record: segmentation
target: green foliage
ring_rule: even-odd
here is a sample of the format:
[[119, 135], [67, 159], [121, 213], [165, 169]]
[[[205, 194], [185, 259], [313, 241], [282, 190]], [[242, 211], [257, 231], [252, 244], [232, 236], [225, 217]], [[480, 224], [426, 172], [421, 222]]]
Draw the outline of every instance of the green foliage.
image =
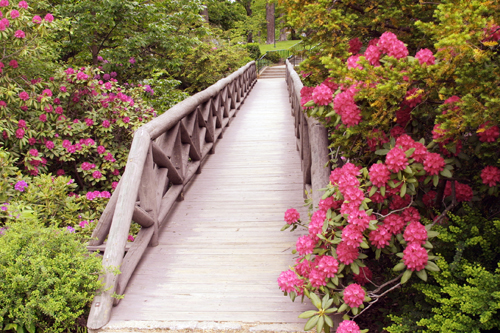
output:
[[271, 51], [266, 53], [266, 59], [267, 59], [273, 63], [279, 63], [281, 59], [280, 53]]
[[260, 58], [261, 57], [261, 53], [260, 48], [258, 43], [248, 43], [247, 45], [246, 43], [246, 48], [251, 58], [255, 60]]
[[9, 228], [0, 239], [0, 319], [0, 329], [7, 330], [11, 329], [20, 332], [62, 332], [75, 326], [75, 322], [78, 317], [84, 314], [84, 310], [92, 300], [94, 293], [101, 285], [98, 276], [101, 269], [100, 258], [89, 254], [84, 245], [79, 242], [75, 235], [65, 230], [53, 227], [46, 228], [36, 223], [30, 223], [25, 220], [10, 224]]
[[237, 2], [233, 2], [226, 0], [209, 0], [204, 2], [207, 5], [209, 17], [209, 22], [214, 25], [224, 30], [229, 30], [234, 28], [236, 23], [237, 22], [245, 20], [246, 14], [245, 9]]

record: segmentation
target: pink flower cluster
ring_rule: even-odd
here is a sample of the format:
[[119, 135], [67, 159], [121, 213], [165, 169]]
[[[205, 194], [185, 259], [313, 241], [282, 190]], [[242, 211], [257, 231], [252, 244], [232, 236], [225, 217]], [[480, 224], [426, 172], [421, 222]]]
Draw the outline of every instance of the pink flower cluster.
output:
[[320, 105], [327, 105], [332, 102], [333, 96], [333, 94], [329, 87], [324, 84], [320, 84], [320, 85], [314, 88], [312, 94], [312, 98], [315, 104]]
[[296, 245], [297, 252], [301, 255], [305, 255], [313, 253], [316, 243], [310, 235], [305, 235], [298, 238]]
[[380, 62], [379, 61], [382, 53], [380, 49], [375, 45], [369, 45], [364, 54], [365, 57], [368, 62], [373, 66], [380, 66]]
[[418, 51], [415, 56], [419, 61], [420, 65], [426, 64], [429, 65], [434, 65], [435, 63], [435, 58], [432, 52], [428, 49], [422, 49]]
[[[470, 201], [472, 200], [473, 195], [473, 191], [471, 187], [465, 184], [460, 183], [456, 180], [454, 183], [455, 190], [455, 194], [457, 202]], [[444, 193], [445, 197], [452, 195], [452, 192], [451, 181], [447, 181]]]
[[487, 123], [480, 125], [479, 129], [485, 129], [477, 134], [479, 135], [479, 139], [481, 142], [485, 142], [492, 143], [496, 141], [500, 135], [500, 131], [498, 126], [491, 126]]
[[344, 124], [349, 127], [359, 124], [361, 120], [361, 112], [359, 108], [354, 101], [354, 97], [357, 91], [354, 85], [345, 91], [335, 96], [333, 102], [336, 113], [340, 115]]
[[413, 271], [419, 271], [425, 268], [427, 264], [428, 260], [428, 254], [425, 248], [424, 248], [417, 242], [410, 242], [406, 248], [403, 252], [403, 261], [407, 268]]
[[98, 192], [100, 191], [95, 191], [91, 192], [87, 192], [86, 196], [87, 200], [93, 201], [95, 198], [110, 198], [111, 196], [110, 192], [106, 191]]
[[301, 295], [300, 290], [303, 285], [303, 280], [302, 280], [298, 277], [296, 273], [291, 270], [286, 270], [288, 271], [283, 271], [278, 278], [278, 284], [280, 288], [283, 292], [291, 293], [292, 292], [296, 292]]
[[296, 223], [300, 219], [300, 215], [298, 211], [292, 207], [285, 212], [284, 220], [288, 223], [286, 224], [292, 224]]
[[372, 272], [368, 267], [360, 267], [360, 273], [358, 274], [354, 274], [353, 278], [355, 282], [362, 286], [366, 284], [372, 280], [373, 273]]
[[359, 327], [354, 321], [348, 320], [343, 320], [339, 325], [336, 331], [336, 333], [359, 333], [361, 332]]
[[490, 187], [496, 186], [500, 181], [500, 171], [497, 167], [491, 166], [487, 166], [482, 170], [481, 175], [482, 182]]
[[358, 61], [360, 57], [360, 55], [353, 55], [347, 59], [347, 67], [350, 69], [356, 68], [362, 70], [363, 70], [363, 68], [359, 63], [358, 65]]
[[353, 283], [345, 288], [343, 292], [343, 296], [344, 302], [352, 308], [356, 308], [363, 304], [366, 294], [364, 289], [359, 285], [355, 283]]
[[408, 50], [402, 41], [398, 40], [397, 36], [391, 32], [384, 32], [380, 38], [378, 44], [378, 46], [383, 53], [387, 53], [388, 55], [399, 59], [407, 57], [409, 54]]
[[362, 43], [357, 36], [356, 38], [350, 40], [349, 43], [349, 48], [348, 52], [352, 53], [353, 55], [358, 53], [361, 49], [362, 45]]

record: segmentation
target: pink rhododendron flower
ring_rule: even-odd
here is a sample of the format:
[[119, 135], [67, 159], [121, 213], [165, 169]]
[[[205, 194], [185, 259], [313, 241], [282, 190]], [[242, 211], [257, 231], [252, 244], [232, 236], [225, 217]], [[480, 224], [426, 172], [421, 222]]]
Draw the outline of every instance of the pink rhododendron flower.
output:
[[409, 90], [408, 90], [405, 97], [404, 104], [413, 109], [414, 108], [419, 104], [422, 103], [422, 91], [419, 91], [421, 90], [417, 88], [413, 88]]
[[[287, 224], [291, 224], [290, 225], [295, 223], [300, 219], [300, 215], [298, 211], [292, 207], [285, 212], [284, 219], [287, 223]], [[100, 147], [102, 147], [101, 145]]]
[[380, 61], [379, 63], [380, 57], [382, 52], [381, 51], [378, 47], [374, 45], [369, 45], [364, 54], [365, 57], [368, 62], [373, 66], [380, 66]]
[[406, 224], [404, 220], [400, 215], [396, 214], [391, 214], [384, 219], [384, 224], [391, 233], [396, 234], [402, 231], [402, 230]]
[[375, 230], [371, 231], [369, 235], [369, 239], [372, 245], [376, 246], [378, 248], [383, 248], [388, 245], [392, 236], [392, 232], [388, 229], [386, 225], [381, 225]]
[[20, 30], [16, 30], [16, 33], [15, 31], [14, 36], [17, 38], [21, 38], [19, 39], [25, 38], [25, 34], [24, 31]]
[[333, 81], [335, 79], [331, 78], [327, 78], [321, 83], [327, 86], [332, 92], [332, 93], [336, 91], [339, 87], [339, 85]]
[[132, 235], [128, 235], [128, 236], [127, 240], [131, 242], [134, 242], [135, 239], [134, 238]]
[[136, 61], [134, 57], [132, 57], [129, 59], [129, 63], [134, 64]]
[[308, 278], [311, 271], [313, 267], [313, 263], [303, 258], [297, 258], [296, 261], [295, 270], [300, 276]]
[[108, 161], [114, 162], [115, 160], [112, 154], [110, 153], [109, 153], [103, 158]]
[[18, 18], [20, 14], [19, 15], [19, 11], [15, 10], [12, 10], [10, 13], [11, 18], [13, 19]]
[[308, 228], [310, 236], [316, 239], [317, 234], [322, 232], [322, 228], [324, 223], [324, 221], [326, 218], [326, 212], [322, 210], [318, 210], [313, 213]]
[[112, 174], [116, 176], [117, 176], [121, 173], [120, 172], [118, 169], [114, 169], [116, 170], [113, 170]]
[[16, 133], [16, 137], [19, 139], [22, 139], [24, 136], [25, 132], [22, 128], [18, 128], [15, 133]]
[[26, 121], [22, 119], [21, 118], [18, 122], [18, 127], [21, 128], [26, 128]]
[[332, 102], [333, 98], [333, 94], [331, 90], [326, 85], [322, 84], [318, 85], [320, 86], [315, 87], [312, 93], [312, 97], [315, 104], [320, 105], [327, 105]]
[[333, 257], [324, 255], [326, 256], [322, 256], [318, 264], [318, 270], [322, 271], [328, 279], [329, 278], [333, 278], [338, 271], [339, 262]]
[[34, 138], [30, 138], [28, 139], [28, 143], [29, 145], [33, 145], [38, 141]]
[[408, 160], [405, 153], [402, 149], [396, 147], [392, 149], [391, 149], [387, 155], [386, 158], [386, 165], [388, 169], [394, 172], [396, 172], [404, 170], [408, 165]]
[[420, 65], [426, 64], [429, 65], [434, 65], [435, 63], [435, 58], [432, 52], [428, 49], [425, 48], [418, 51], [415, 56], [419, 61]]
[[123, 120], [124, 123], [129, 123], [130, 122], [130, 118], [128, 117], [124, 117]]
[[77, 76], [77, 80], [86, 80], [90, 77], [88, 75], [83, 72], [78, 72], [76, 78]]
[[500, 183], [500, 171], [497, 167], [491, 166], [487, 166], [481, 171], [481, 176], [483, 184], [487, 185], [490, 187], [496, 186], [499, 181]]
[[358, 61], [360, 57], [360, 55], [353, 55], [347, 59], [347, 67], [350, 69], [356, 68], [362, 70], [363, 70], [363, 68], [359, 63], [358, 65]]
[[112, 182], [112, 189], [115, 190], [118, 185], [118, 182]]
[[356, 308], [363, 304], [364, 299], [366, 295], [366, 294], [363, 288], [359, 285], [355, 283], [353, 283], [345, 288], [343, 294], [344, 292], [343, 300], [344, 298], [344, 302], [352, 308]]
[[343, 320], [339, 325], [336, 331], [336, 333], [360, 333], [360, 329], [358, 325], [353, 321], [349, 320]]
[[45, 143], [46, 148], [49, 149], [49, 150], [54, 148], [55, 146], [54, 142], [49, 140], [48, 139]]
[[28, 3], [25, 1], [21, 1], [18, 3], [18, 7], [20, 8], [27, 9], [28, 7]]
[[65, 175], [65, 171], [62, 169], [58, 169], [56, 173], [57, 176], [60, 176]]
[[403, 235], [404, 239], [408, 242], [415, 242], [422, 245], [426, 243], [427, 237], [427, 230], [426, 230], [424, 225], [423, 225], [419, 222], [411, 222], [406, 228]]
[[360, 210], [356, 212], [356, 211], [349, 214], [348, 219], [348, 223], [353, 226], [355, 227], [361, 232], [368, 228], [370, 220], [371, 220], [370, 216], [367, 215], [365, 211]]
[[278, 278], [278, 284], [280, 288], [283, 292], [291, 293], [292, 292], [298, 292], [303, 285], [303, 280], [302, 280], [298, 277], [296, 273], [291, 270], [286, 270], [288, 271], [283, 271]]
[[39, 116], [39, 120], [42, 122], [46, 122], [47, 120], [47, 116], [46, 114], [42, 114]]
[[20, 99], [25, 101], [29, 99], [30, 98], [28, 93], [24, 91], [20, 93], [19, 92], [19, 97]]
[[403, 127], [397, 126], [390, 130], [390, 135], [395, 138], [397, 138], [402, 135], [406, 133]]
[[350, 40], [349, 43], [349, 48], [348, 52], [352, 53], [353, 54], [357, 54], [360, 50], [362, 46], [362, 42], [360, 41], [358, 37], [355, 38]]
[[309, 276], [309, 281], [314, 288], [318, 288], [327, 284], [326, 277], [325, 273], [317, 268], [314, 268], [310, 271]]
[[359, 257], [359, 249], [356, 247], [351, 246], [346, 243], [342, 241], [342, 242], [338, 244], [337, 248], [337, 252], [338, 260], [344, 264], [347, 265], [351, 264], [355, 260]]
[[367, 267], [360, 267], [360, 273], [358, 274], [353, 274], [353, 278], [359, 285], [363, 286], [371, 281], [373, 275], [371, 270]]
[[354, 85], [347, 90], [337, 95], [334, 99], [334, 109], [336, 113], [340, 115], [344, 124], [349, 127], [359, 124], [361, 120], [361, 112], [358, 106], [355, 104], [354, 97], [356, 90]]
[[420, 244], [415, 242], [410, 242], [406, 248], [403, 252], [403, 261], [407, 268], [413, 271], [419, 271], [425, 268], [427, 264], [428, 260], [428, 254], [425, 248], [423, 248]]
[[5, 27], [4, 30], [10, 26], [10, 21], [6, 18], [2, 18], [0, 21], [4, 26]]
[[30, 149], [29, 152], [29, 154], [35, 157], [37, 157], [39, 154], [37, 149]]
[[49, 23], [53, 21], [54, 19], [53, 15], [49, 13], [48, 12], [44, 18], [45, 21], [49, 22]]
[[361, 243], [363, 240], [363, 235], [362, 233], [357, 226], [350, 224], [348, 224], [342, 231], [342, 241], [346, 243], [349, 246], [354, 247], [358, 247]]
[[487, 128], [486, 129], [482, 131], [478, 131], [479, 140], [482, 142], [486, 142], [491, 143], [496, 141], [500, 135], [500, 131], [498, 126], [489, 126], [487, 121], [487, 123], [483, 124], [478, 128], [483, 130], [486, 126]]
[[0, 7], [5, 7], [9, 6], [9, 1], [7, 0], [1, 0], [0, 3]]
[[369, 172], [370, 180], [372, 184], [378, 187], [381, 187], [386, 186], [387, 183], [390, 178], [390, 172], [385, 164], [377, 163], [379, 164], [374, 164], [370, 167]]
[[60, 89], [60, 91], [64, 93], [67, 92], [67, 88], [65, 86], [61, 86]]
[[90, 127], [91, 126], [92, 126], [94, 122], [93, 121], [92, 119], [86, 118], [85, 121], [86, 125]]
[[424, 170], [430, 175], [438, 175], [444, 168], [446, 164], [443, 158], [440, 154], [436, 153], [428, 153], [426, 158], [424, 161]]
[[298, 238], [296, 245], [297, 252], [301, 255], [305, 255], [310, 254], [314, 251], [315, 242], [309, 235], [305, 235]]
[[16, 60], [12, 60], [9, 62], [9, 66], [13, 68], [18, 68], [18, 62]]

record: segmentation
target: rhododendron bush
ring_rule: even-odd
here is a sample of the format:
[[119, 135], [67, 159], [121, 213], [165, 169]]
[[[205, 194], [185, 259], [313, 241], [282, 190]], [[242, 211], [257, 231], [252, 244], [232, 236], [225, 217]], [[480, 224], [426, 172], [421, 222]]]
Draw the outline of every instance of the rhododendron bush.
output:
[[[384, 295], [417, 276], [425, 281], [439, 271], [432, 250], [434, 246], [439, 250], [440, 241], [430, 241], [439, 234], [431, 228], [447, 221], [447, 213], [462, 214], [464, 205], [475, 207], [488, 219], [500, 214], [498, 199], [500, 180], [499, 130], [500, 118], [500, 78], [498, 48], [500, 37], [499, 4], [483, 1], [424, 3], [404, 0], [392, 3], [355, 1], [344, 2], [284, 1], [289, 10], [288, 19], [292, 26], [307, 33], [304, 43], [313, 45], [300, 69], [304, 84], [301, 94], [301, 105], [308, 115], [318, 118], [329, 129], [333, 170], [322, 200], [308, 222], [289, 218], [285, 227], [303, 225], [310, 233], [297, 239], [296, 251], [299, 256], [295, 265], [278, 280], [281, 289], [293, 298], [300, 294], [309, 297], [318, 309], [302, 314], [307, 319], [306, 330], [316, 326], [318, 331], [332, 327], [328, 313], [343, 313], [346, 321], [338, 326], [337, 332], [357, 332], [361, 329], [352, 321]], [[381, 270], [380, 266], [387, 266], [399, 274]], [[377, 269], [379, 276], [372, 273], [374, 264]]]

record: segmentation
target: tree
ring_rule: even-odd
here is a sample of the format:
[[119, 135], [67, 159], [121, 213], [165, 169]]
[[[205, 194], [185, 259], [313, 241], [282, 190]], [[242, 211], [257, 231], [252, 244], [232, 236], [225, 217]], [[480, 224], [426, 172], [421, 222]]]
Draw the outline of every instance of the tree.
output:
[[275, 43], [275, 5], [276, 4], [267, 2], [266, 5], [266, 9], [267, 33], [267, 37], [266, 44], [271, 44]]

